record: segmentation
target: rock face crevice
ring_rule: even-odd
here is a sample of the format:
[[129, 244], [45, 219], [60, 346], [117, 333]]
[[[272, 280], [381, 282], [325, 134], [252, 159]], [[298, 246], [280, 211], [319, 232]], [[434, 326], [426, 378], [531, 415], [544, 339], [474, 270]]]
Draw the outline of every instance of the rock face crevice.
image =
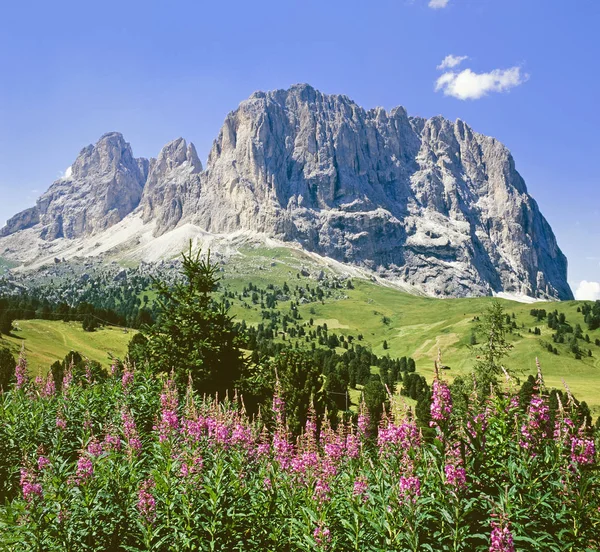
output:
[[365, 110], [345, 96], [324, 94], [307, 85], [294, 85], [290, 89], [255, 93], [227, 116], [203, 170], [193, 145], [180, 138], [166, 145], [155, 160], [134, 159], [128, 144], [116, 132], [103, 136], [97, 144], [84, 149], [72, 167], [71, 175], [54, 183], [33, 208], [13, 217], [2, 231], [4, 236], [30, 228], [38, 228], [43, 239], [75, 238], [104, 230], [135, 211], [145, 223], [153, 223], [154, 236], [161, 236], [184, 223], [192, 223], [211, 233], [250, 231], [301, 244], [304, 248], [346, 263], [363, 266], [395, 280], [411, 284], [434, 296], [463, 296], [506, 292], [542, 298], [572, 299], [567, 280], [567, 264], [549, 225], [530, 196], [509, 151], [494, 138], [475, 133], [463, 120], [452, 122], [438, 116], [430, 119], [409, 116], [404, 108]]

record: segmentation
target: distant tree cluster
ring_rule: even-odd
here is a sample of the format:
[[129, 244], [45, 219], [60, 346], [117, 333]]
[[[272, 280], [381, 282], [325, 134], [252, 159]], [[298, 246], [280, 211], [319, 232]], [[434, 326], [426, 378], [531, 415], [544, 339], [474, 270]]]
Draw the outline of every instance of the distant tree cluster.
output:
[[12, 330], [14, 320], [43, 319], [41, 320], [80, 321], [85, 331], [93, 331], [100, 326], [107, 325], [138, 327], [145, 323], [152, 323], [153, 319], [151, 312], [146, 309], [138, 309], [135, 317], [132, 321], [125, 316], [112, 310], [98, 307], [86, 302], [82, 302], [72, 306], [64, 302], [54, 303], [47, 299], [24, 292], [17, 296], [0, 297], [0, 334], [8, 335]]

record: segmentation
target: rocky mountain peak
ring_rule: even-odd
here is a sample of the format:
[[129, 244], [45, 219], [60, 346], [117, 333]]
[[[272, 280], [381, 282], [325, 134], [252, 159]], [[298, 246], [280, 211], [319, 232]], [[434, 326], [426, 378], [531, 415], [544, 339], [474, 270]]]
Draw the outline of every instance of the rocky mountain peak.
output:
[[532, 199], [508, 149], [496, 139], [478, 133], [461, 120], [409, 116], [404, 107], [363, 109], [347, 96], [323, 93], [306, 84], [296, 84], [285, 90], [254, 93], [227, 116], [203, 169], [194, 147], [181, 137], [165, 145], [155, 160], [135, 159], [129, 145], [119, 133], [110, 133], [81, 151], [68, 176], [55, 182], [34, 207], [14, 216], [3, 230], [0, 245], [9, 243], [11, 235], [33, 227], [46, 240], [81, 237], [103, 231], [126, 217], [140, 217], [157, 237], [187, 223], [202, 231], [215, 234], [249, 232], [292, 242], [323, 256], [369, 269], [398, 283], [409, 284], [432, 296], [484, 295], [503, 292], [540, 298], [573, 298], [566, 279], [567, 264], [549, 225]]
[[145, 223], [156, 219], [154, 234], [158, 236], [175, 227], [183, 215], [183, 206], [187, 195], [192, 191], [199, 192], [202, 166], [193, 143], [188, 144], [183, 138], [178, 138], [164, 146], [150, 170], [141, 202], [142, 212], [142, 217]]
[[103, 135], [95, 145], [89, 145], [81, 150], [79, 155], [71, 167], [71, 179], [85, 178], [91, 176], [102, 176], [123, 169], [132, 170], [137, 173], [139, 169], [136, 165], [130, 145], [126, 142], [121, 134], [117, 132], [111, 132]]

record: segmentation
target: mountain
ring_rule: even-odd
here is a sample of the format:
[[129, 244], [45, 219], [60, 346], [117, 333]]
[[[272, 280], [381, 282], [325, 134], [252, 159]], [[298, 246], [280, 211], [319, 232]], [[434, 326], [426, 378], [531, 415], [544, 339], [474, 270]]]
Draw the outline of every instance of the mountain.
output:
[[9, 220], [0, 237], [0, 255], [18, 260], [71, 247], [79, 238], [97, 243], [109, 239], [112, 245], [122, 228], [135, 229], [136, 243], [163, 244], [191, 227], [204, 236], [240, 234], [267, 237], [301, 245], [305, 250], [345, 263], [362, 267], [394, 283], [407, 284], [429, 295], [460, 296], [506, 293], [539, 298], [572, 299], [567, 280], [567, 262], [550, 227], [532, 199], [508, 149], [493, 138], [476, 133], [462, 121], [451, 122], [439, 116], [428, 119], [409, 116], [404, 108], [365, 110], [344, 95], [326, 95], [307, 85], [294, 85], [290, 89], [255, 93], [228, 115], [203, 168], [193, 145], [180, 138], [166, 145], [155, 160], [135, 159], [128, 144], [116, 132], [103, 136], [97, 144], [83, 149], [66, 177], [55, 182], [34, 206]]

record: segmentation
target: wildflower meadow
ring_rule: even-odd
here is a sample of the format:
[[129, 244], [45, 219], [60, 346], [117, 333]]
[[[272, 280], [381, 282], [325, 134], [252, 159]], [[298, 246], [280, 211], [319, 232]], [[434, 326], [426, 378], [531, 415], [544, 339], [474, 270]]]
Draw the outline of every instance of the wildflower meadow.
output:
[[28, 378], [25, 358], [20, 358], [13, 387], [0, 396], [0, 549], [26, 551], [184, 550], [213, 551], [490, 551], [593, 551], [600, 546], [600, 475], [594, 434], [579, 418], [570, 399], [551, 416], [541, 371], [529, 404], [522, 407], [510, 382], [482, 399], [474, 395], [458, 417], [447, 384], [439, 378], [433, 381], [430, 428], [421, 428], [410, 410], [394, 397], [375, 433], [364, 404], [354, 416], [341, 416], [336, 428], [310, 410], [302, 434], [293, 436], [286, 422], [286, 399], [277, 385], [271, 409], [250, 418], [245, 412], [243, 398], [233, 395], [220, 401], [199, 396], [191, 385], [178, 389], [173, 378], [115, 366], [105, 381], [95, 381], [91, 371], [75, 378], [68, 369], [61, 382]]

